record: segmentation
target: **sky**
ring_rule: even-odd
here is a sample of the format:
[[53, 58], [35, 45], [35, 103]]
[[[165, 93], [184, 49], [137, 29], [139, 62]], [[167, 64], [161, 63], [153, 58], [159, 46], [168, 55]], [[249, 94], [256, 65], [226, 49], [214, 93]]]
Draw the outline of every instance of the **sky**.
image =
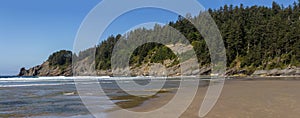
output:
[[[20, 68], [23, 67], [29, 68], [40, 64], [47, 60], [48, 56], [54, 52], [64, 49], [68, 50], [72, 50], [74, 41], [78, 30], [82, 22], [86, 16], [97, 4], [101, 3], [101, 0], [1, 0], [0, 7], [0, 56], [1, 54], [0, 63], [0, 75], [14, 75], [18, 74]], [[154, 22], [167, 23], [170, 21], [175, 21], [178, 15], [164, 10], [150, 8], [129, 12], [121, 16], [108, 27], [100, 39], [102, 40], [113, 34], [121, 34], [139, 24], [146, 22]], [[197, 0], [206, 8], [216, 9], [226, 4], [238, 5], [242, 3], [246, 6], [258, 5], [271, 6], [272, 0]], [[275, 0], [276, 2], [285, 6], [292, 4], [295, 0]], [[116, 2], [116, 6], [110, 6], [108, 10], [113, 10], [114, 7], [118, 6]], [[169, 4], [177, 4], [171, 2]]]

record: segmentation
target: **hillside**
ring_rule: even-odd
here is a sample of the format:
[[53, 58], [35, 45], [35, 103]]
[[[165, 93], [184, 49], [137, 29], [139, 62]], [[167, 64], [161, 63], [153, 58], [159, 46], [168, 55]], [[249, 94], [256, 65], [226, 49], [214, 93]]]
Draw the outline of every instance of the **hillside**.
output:
[[[254, 73], [260, 75], [292, 75], [299, 74], [300, 62], [300, 29], [300, 4], [299, 2], [284, 8], [273, 1], [272, 7], [257, 6], [245, 7], [242, 5], [238, 6], [226, 5], [216, 10], [209, 9], [208, 11], [215, 21], [219, 28], [225, 44], [227, 60], [228, 75], [241, 74], [245, 74], [249, 75]], [[180, 75], [179, 66], [179, 60], [169, 47], [154, 43], [148, 43], [137, 48], [133, 53], [130, 59], [130, 64], [133, 75], [146, 75], [150, 68], [154, 67], [165, 66], [174, 73], [169, 75]], [[180, 15], [176, 22], [170, 22], [168, 25], [180, 31], [191, 43], [196, 53], [201, 70], [193, 70], [193, 73], [198, 74], [208, 74], [209, 72], [210, 57], [208, 49], [203, 38], [188, 20], [181, 16]], [[98, 75], [111, 75], [111, 62], [112, 52], [115, 45], [123, 36], [121, 34], [116, 36], [111, 36], [106, 40], [102, 42], [94, 48], [89, 49], [81, 52], [77, 55], [73, 55], [79, 61], [87, 60], [85, 55], [89, 55], [90, 51], [94, 49], [96, 50], [95, 61], [95, 66]], [[34, 75], [43, 76], [66, 75], [70, 75], [71, 73], [70, 60], [66, 61], [56, 60], [50, 58], [42, 65], [42, 69], [38, 66], [28, 70], [22, 69], [19, 75]], [[160, 26], [156, 25], [153, 30], [141, 28], [130, 32], [126, 37], [131, 37], [132, 40], [139, 40], [139, 33], [149, 33], [148, 39], [155, 38], [155, 32], [165, 32], [165, 26]], [[264, 72], [255, 70], [277, 70], [276, 72], [270, 71]], [[192, 20], [196, 20], [200, 18], [198, 16], [190, 19]], [[180, 45], [179, 42], [173, 45]], [[55, 73], [51, 71], [55, 69]]]
[[62, 50], [57, 52], [56, 52], [49, 56], [48, 60], [43, 63], [43, 64], [33, 67], [27, 70], [25, 68], [21, 68], [19, 73], [18, 76], [71, 76], [72, 74], [72, 70], [71, 66], [72, 62], [72, 52], [70, 51]]

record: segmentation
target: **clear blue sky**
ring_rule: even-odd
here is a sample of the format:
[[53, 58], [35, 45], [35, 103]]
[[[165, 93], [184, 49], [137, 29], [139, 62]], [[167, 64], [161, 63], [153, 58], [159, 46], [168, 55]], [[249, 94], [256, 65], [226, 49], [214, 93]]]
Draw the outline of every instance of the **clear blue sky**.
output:
[[[25, 67], [28, 68], [40, 64], [47, 59], [49, 55], [56, 51], [63, 49], [72, 50], [75, 37], [78, 29], [82, 21], [92, 8], [102, 0], [1, 0], [0, 7], [0, 52], [1, 56], [0, 61], [0, 75], [16, 75], [21, 67]], [[109, 27], [101, 39], [104, 39], [111, 34], [123, 33], [132, 27], [143, 22], [156, 21], [166, 23], [169, 21], [173, 21], [177, 19], [177, 15], [169, 12], [155, 9], [144, 9], [128, 13], [122, 16]], [[257, 5], [271, 6], [272, 0], [198, 0], [206, 8], [218, 8], [225, 4], [229, 4], [238, 5], [242, 3], [246, 6]], [[276, 0], [276, 2], [286, 5], [292, 4], [294, 0]], [[112, 10], [115, 6], [111, 6]]]

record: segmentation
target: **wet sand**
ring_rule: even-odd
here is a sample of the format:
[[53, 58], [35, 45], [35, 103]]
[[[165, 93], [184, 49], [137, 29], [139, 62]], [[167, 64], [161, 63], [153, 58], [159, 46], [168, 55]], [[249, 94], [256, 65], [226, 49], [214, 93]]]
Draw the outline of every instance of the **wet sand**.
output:
[[[213, 109], [204, 117], [208, 118], [279, 118], [283, 117], [288, 118], [298, 118], [300, 115], [300, 81], [296, 80], [230, 80], [226, 81], [221, 95], [217, 103]], [[167, 103], [174, 96], [175, 92], [171, 93], [167, 93], [161, 94], [161, 97], [152, 99], [147, 101], [141, 106], [130, 109], [130, 110], [135, 111], [141, 112], [150, 111], [158, 108]], [[202, 87], [198, 89], [196, 97], [186, 112], [182, 114], [181, 118], [197, 118], [199, 109], [205, 95], [207, 87]]]

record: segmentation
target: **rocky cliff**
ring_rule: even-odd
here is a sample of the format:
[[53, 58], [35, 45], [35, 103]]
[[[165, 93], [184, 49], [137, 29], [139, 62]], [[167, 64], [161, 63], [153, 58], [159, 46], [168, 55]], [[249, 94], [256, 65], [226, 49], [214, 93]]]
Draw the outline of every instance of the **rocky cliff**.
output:
[[22, 68], [21, 68], [19, 73], [18, 76], [72, 76], [72, 70], [71, 65], [66, 67], [58, 66], [50, 66], [48, 61], [47, 61], [42, 64], [31, 68], [27, 70], [28, 69]]
[[[171, 63], [170, 60], [166, 60], [163, 64], [159, 63], [147, 63], [140, 65], [142, 66], [134, 67], [135, 66], [131, 67], [130, 66], [131, 76], [177, 76], [184, 75], [181, 73], [185, 73], [185, 75], [208, 75], [211, 73], [211, 69], [209, 66], [205, 66], [201, 67], [198, 69], [194, 69], [181, 67], [180, 64], [171, 67], [165, 68]], [[28, 69], [22, 68], [20, 69], [19, 76], [72, 76], [72, 69], [71, 65], [68, 66], [63, 68], [59, 66], [50, 66], [48, 61], [47, 63], [47, 61], [42, 64], [31, 68], [27, 70]], [[280, 69], [264, 70], [257, 70], [252, 73], [248, 74], [247, 70], [238, 70], [233, 68], [226, 71], [226, 75], [230, 76], [235, 75], [241, 75], [262, 76], [300, 76], [300, 68], [295, 67], [293, 68]], [[108, 70], [96, 70], [96, 74], [100, 76], [113, 76], [112, 70], [110, 69]], [[117, 69], [118, 73], [125, 73], [124, 70], [126, 69]], [[194, 61], [185, 61], [186, 65], [190, 65], [188, 64]], [[90, 74], [80, 74], [83, 75], [92, 75]], [[73, 69], [77, 69], [76, 67]], [[91, 74], [94, 75], [95, 73]]]
[[[131, 66], [130, 69], [130, 75], [133, 76], [170, 76], [191, 75], [206, 75], [210, 74], [211, 69], [207, 66], [201, 67], [200, 69], [192, 68], [188, 68], [188, 64], [189, 65], [194, 65], [195, 60], [188, 60], [184, 62], [180, 66], [180, 64], [172, 66], [169, 65], [172, 63], [172, 60], [166, 60], [162, 63], [145, 63], [139, 66]], [[67, 66], [50, 66], [48, 61], [47, 61], [42, 64], [31, 68], [30, 69], [22, 68], [20, 69], [19, 76], [72, 76], [72, 67], [71, 65]], [[91, 71], [93, 66], [86, 67], [86, 65], [94, 65], [92, 64], [88, 64], [89, 62], [87, 58], [86, 58], [75, 64], [74, 65], [73, 69], [77, 69], [76, 74], [80, 75], [81, 76], [97, 75], [102, 76], [113, 76], [112, 70], [111, 69], [107, 70], [96, 70], [96, 73], [87, 73], [90, 72], [94, 72], [92, 71]], [[121, 73], [125, 73], [125, 69], [118, 69], [114, 72]], [[187, 66], [181, 66], [183, 65], [187, 65]]]
[[254, 76], [300, 76], [300, 68], [293, 67], [293, 68], [280, 69], [264, 70], [257, 70], [251, 75]]
[[[155, 63], [150, 61], [145, 61], [141, 64], [133, 64], [128, 68], [116, 68], [113, 73], [111, 69], [95, 70], [95, 63], [94, 58], [87, 57], [80, 59], [75, 58], [76, 61], [72, 63], [72, 52], [63, 50], [54, 53], [50, 55], [47, 61], [42, 64], [28, 69], [24, 68], [21, 68], [18, 76], [73, 76], [73, 69], [75, 70], [74, 76], [93, 76], [97, 75], [102, 76], [155, 76], [178, 76], [182, 75], [184, 76], [188, 76], [211, 75], [211, 67], [208, 65], [203, 65], [198, 67], [197, 59], [193, 58], [187, 59], [180, 63], [174, 63], [177, 59], [166, 59], [159, 63]], [[236, 66], [227, 69], [226, 75], [231, 76], [244, 76], [248, 75], [257, 76], [300, 76], [300, 67], [294, 66], [289, 66], [284, 69], [260, 70], [250, 69], [244, 68], [240, 68], [239, 64], [236, 64]], [[181, 54], [189, 51], [193, 47], [181, 47], [177, 49], [171, 46], [167, 46]]]
[[[192, 68], [188, 68], [191, 67], [188, 65], [195, 65], [193, 60], [188, 60], [182, 63], [183, 64], [179, 64], [172, 66], [168, 66], [173, 62], [170, 60], [166, 60], [162, 63], [145, 63], [139, 66], [132, 66], [129, 68], [131, 77], [132, 76], [182, 76], [180, 75], [187, 76], [207, 75], [209, 75], [211, 72], [211, 68], [208, 66], [204, 66], [197, 69], [196, 67]], [[108, 76], [106, 75], [113, 76], [113, 73], [111, 69], [109, 70], [99, 70], [97, 71], [97, 75], [104, 76]], [[126, 70], [128, 69], [121, 68], [119, 69], [114, 70], [114, 74], [118, 75], [118, 74], [122, 75], [126, 74]]]

